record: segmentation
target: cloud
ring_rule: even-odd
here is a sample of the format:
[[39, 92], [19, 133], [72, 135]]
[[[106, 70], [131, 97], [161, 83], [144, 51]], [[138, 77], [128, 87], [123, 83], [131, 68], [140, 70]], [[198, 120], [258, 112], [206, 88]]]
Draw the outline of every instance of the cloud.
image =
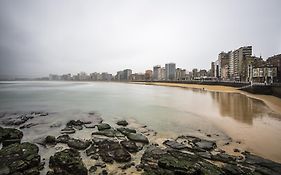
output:
[[190, 70], [194, 67], [209, 69], [211, 61], [215, 60], [219, 52], [235, 49], [244, 45], [253, 45], [254, 54], [267, 57], [281, 52], [281, 20], [277, 17], [281, 16], [281, 12], [278, 8], [281, 4], [279, 0], [261, 1], [225, 1], [221, 0], [207, 1], [181, 1], [161, 0], [149, 1], [145, 0], [101, 1], [84, 1], [64, 0], [58, 1], [52, 0], [48, 1], [34, 0], [17, 1], [1, 0], [0, 5], [0, 74], [30, 76], [43, 76], [52, 73], [75, 73], [79, 71], [94, 72], [100, 72], [104, 71], [112, 73], [125, 68], [131, 68], [136, 72], [142, 72], [146, 69], [151, 69], [153, 65], [159, 64], [163, 65], [167, 62], [176, 62], [178, 66]]

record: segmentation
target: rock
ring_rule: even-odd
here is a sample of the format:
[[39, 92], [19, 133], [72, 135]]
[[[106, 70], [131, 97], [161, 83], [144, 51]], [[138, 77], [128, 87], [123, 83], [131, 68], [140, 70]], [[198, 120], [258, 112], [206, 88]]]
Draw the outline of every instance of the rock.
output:
[[30, 124], [25, 124], [19, 127], [20, 129], [29, 128], [33, 127], [34, 126], [38, 125], [38, 123], [28, 123]]
[[130, 167], [135, 165], [135, 163], [134, 162], [130, 162], [125, 164], [122, 166], [118, 168], [120, 168], [124, 170], [130, 168]]
[[108, 140], [108, 138], [106, 138], [94, 137], [92, 140], [94, 143], [95, 144], [97, 145], [106, 140]]
[[106, 164], [102, 162], [98, 162], [94, 165], [97, 167], [105, 168], [106, 166]]
[[34, 118], [34, 116], [27, 114], [20, 114], [20, 115], [16, 117], [14, 115], [13, 117], [3, 121], [2, 123], [7, 126], [16, 125], [20, 125], [24, 123], [29, 120]]
[[138, 171], [142, 171], [143, 167], [143, 165], [141, 164], [139, 164], [135, 166], [136, 170]]
[[97, 125], [103, 122], [103, 119], [97, 114], [93, 112], [94, 113], [89, 113], [90, 117], [89, 115], [92, 124]]
[[92, 124], [85, 124], [83, 125], [87, 128], [94, 128], [98, 125], [94, 124], [90, 123]]
[[154, 145], [149, 145], [145, 151], [141, 158], [141, 165], [138, 165], [142, 168], [148, 169], [153, 168], [153, 169], [158, 168], [158, 161], [166, 152], [166, 150], [164, 150]]
[[241, 141], [236, 141], [236, 143], [241, 144]]
[[116, 129], [118, 130], [118, 131], [125, 135], [126, 135], [130, 133], [136, 133], [136, 131], [137, 130], [128, 128], [122, 127]]
[[49, 114], [46, 112], [41, 112], [40, 111], [39, 116], [47, 116]]
[[111, 128], [109, 129], [105, 129], [100, 131], [94, 132], [93, 131], [92, 135], [102, 135], [108, 137], [124, 137], [124, 135], [123, 135], [118, 131], [114, 130], [116, 129]]
[[97, 168], [96, 166], [91, 166], [89, 170], [89, 172], [92, 172], [90, 173], [95, 172], [96, 172]]
[[243, 155], [251, 154], [252, 153], [246, 150], [240, 154], [244, 154]]
[[60, 122], [56, 123], [52, 123], [54, 124], [50, 125], [50, 128], [56, 128], [61, 127], [62, 123]]
[[114, 156], [114, 160], [117, 162], [129, 162], [131, 160], [131, 156], [125, 149], [119, 148], [121, 149], [115, 149], [117, 150], [113, 151]]
[[38, 151], [39, 151], [38, 147], [34, 144], [26, 142], [20, 144], [18, 143], [12, 144], [2, 148], [0, 151], [0, 170], [1, 174], [34, 174], [39, 175], [39, 169], [41, 169], [40, 164], [40, 155], [38, 155]]
[[127, 138], [133, 141], [144, 143], [149, 143], [149, 140], [144, 135], [137, 133], [129, 133], [125, 136], [127, 136]]
[[120, 120], [119, 122], [118, 120], [116, 124], [122, 126], [127, 126], [128, 124], [129, 123], [125, 120]]
[[83, 150], [87, 148], [91, 145], [91, 142], [86, 140], [87, 141], [85, 141], [78, 139], [70, 138], [72, 139], [69, 139], [67, 143], [69, 147], [76, 149]]
[[251, 153], [246, 153], [245, 156], [245, 162], [244, 160], [243, 165], [255, 166], [255, 172], [265, 175], [275, 175], [280, 174], [281, 170], [281, 164], [267, 159], [265, 159], [256, 155], [250, 154]]
[[142, 169], [144, 170], [144, 174], [165, 174], [169, 175], [180, 174], [197, 174], [204, 175], [215, 174], [222, 175], [224, 172], [218, 167], [206, 161], [200, 157], [196, 155], [181, 152], [177, 150], [171, 149], [173, 150], [162, 149], [154, 145], [150, 145], [145, 151], [141, 159], [141, 163], [138, 167], [138, 172]]
[[238, 156], [237, 158], [236, 156], [236, 161], [239, 162], [244, 162], [244, 160], [245, 160], [243, 156]]
[[204, 152], [196, 152], [196, 156], [197, 155], [200, 157], [211, 160], [212, 158], [212, 154], [210, 152], [206, 151]]
[[84, 128], [82, 126], [78, 125], [77, 126], [73, 126], [73, 128], [75, 128], [77, 130], [82, 130]]
[[65, 149], [65, 150], [58, 152], [57, 152], [54, 154], [55, 155], [50, 157], [49, 166], [54, 172], [54, 174], [65, 175], [78, 175], [76, 174], [82, 175], [86, 175], [88, 174], [88, 170], [87, 169], [84, 165], [78, 151], [73, 149]]
[[113, 163], [114, 159], [117, 162], [129, 162], [131, 159], [131, 155], [119, 144], [121, 143], [111, 140], [103, 139], [98, 142], [94, 142], [90, 148], [86, 150], [86, 153], [89, 157], [89, 155], [98, 154], [104, 162], [109, 163]]
[[167, 140], [163, 142], [163, 144], [168, 146], [174, 149], [178, 149], [179, 150], [187, 148], [187, 146], [183, 144], [176, 142], [178, 141], [171, 140]]
[[102, 175], [108, 175], [108, 174], [107, 170], [101, 170], [103, 171], [99, 174]]
[[53, 171], [49, 171], [45, 174], [48, 175], [55, 175]]
[[228, 174], [231, 175], [252, 175], [254, 174], [251, 169], [244, 167], [236, 165], [231, 164], [227, 164], [227, 163], [223, 165], [222, 170], [228, 175]]
[[227, 142], [223, 145], [229, 145], [231, 143]]
[[96, 112], [92, 111], [87, 114], [91, 115], [96, 115]]
[[119, 143], [127, 150], [127, 151], [131, 153], [135, 153], [139, 151], [139, 149], [135, 142], [127, 140], [124, 140]]
[[4, 147], [14, 143], [20, 143], [23, 136], [22, 130], [21, 132], [20, 130], [13, 128], [4, 128], [0, 127], [0, 144], [2, 141], [3, 147]]
[[106, 130], [106, 129], [110, 129], [112, 127], [108, 124], [106, 123], [102, 123], [98, 125], [97, 126], [99, 131]]
[[214, 150], [212, 149], [216, 148], [216, 142], [207, 140], [203, 140], [201, 138], [199, 142], [199, 140], [193, 142], [195, 147], [199, 148], [200, 149], [206, 150], [207, 151]]
[[53, 145], [57, 143], [55, 142], [57, 142], [55, 137], [53, 136], [47, 136], [45, 139], [45, 144], [49, 144]]
[[63, 134], [71, 134], [75, 133], [75, 129], [68, 127], [67, 127], [61, 130], [62, 135]]
[[241, 151], [237, 148], [234, 148], [233, 151], [235, 152], [239, 152]]
[[56, 140], [58, 143], [63, 143], [67, 144], [70, 139], [71, 139], [69, 135], [60, 135], [62, 136], [58, 136]]
[[81, 126], [86, 123], [82, 122], [84, 121], [79, 120], [71, 120], [65, 125], [69, 127], [76, 126]]
[[91, 160], [92, 159], [98, 160], [99, 159], [99, 155], [98, 154], [94, 154], [91, 156]]
[[175, 173], [176, 174], [203, 174], [222, 175], [223, 171], [218, 167], [206, 161], [195, 155], [190, 154], [188, 153], [184, 153], [177, 151], [173, 150], [168, 152], [159, 158], [158, 165], [161, 168], [165, 170], [169, 170]]
[[219, 154], [212, 155], [211, 161], [212, 160], [218, 161], [226, 163], [235, 164], [236, 162], [236, 157], [225, 153], [217, 153]]
[[88, 156], [93, 155], [97, 155], [98, 151], [98, 146], [94, 144], [92, 144], [91, 147], [86, 150], [86, 155]]

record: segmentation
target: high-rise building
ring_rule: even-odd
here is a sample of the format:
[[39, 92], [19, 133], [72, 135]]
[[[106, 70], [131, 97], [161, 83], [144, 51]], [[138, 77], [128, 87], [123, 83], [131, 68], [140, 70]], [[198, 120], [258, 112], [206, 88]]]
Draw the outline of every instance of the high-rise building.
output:
[[198, 73], [198, 77], [203, 78], [207, 77], [207, 70], [203, 69], [201, 69]]
[[181, 68], [177, 68], [176, 71], [176, 80], [181, 80]]
[[177, 68], [176, 71], [176, 80], [185, 80], [186, 78], [186, 70], [185, 69]]
[[124, 73], [123, 72], [124, 76], [124, 80], [128, 81], [131, 80], [132, 70], [130, 69], [126, 69], [123, 71]]
[[199, 78], [199, 75], [197, 67], [196, 69], [195, 67], [192, 71], [192, 79], [194, 80]]
[[90, 79], [94, 81], [98, 81], [102, 79], [102, 77], [100, 73], [95, 72], [90, 74]]
[[229, 71], [230, 77], [230, 78], [234, 80], [243, 81], [244, 78], [242, 77], [246, 77], [246, 70], [245, 63], [246, 59], [250, 57], [252, 54], [252, 46], [245, 46], [243, 47], [239, 47], [241, 48], [237, 49], [230, 53]]
[[124, 72], [122, 71], [118, 71], [115, 77], [115, 80], [123, 80], [124, 78]]
[[219, 60], [216, 60], [214, 63], [214, 77], [219, 78], [221, 77], [221, 66], [220, 68], [221, 65]]
[[[224, 80], [229, 79], [229, 75], [228, 73], [229, 71], [225, 69], [229, 69], [229, 65], [230, 59], [231, 51], [227, 52], [223, 52], [219, 53], [218, 58], [218, 60], [214, 63], [216, 67], [215, 68], [215, 72], [216, 70], [215, 74], [217, 78], [224, 79]], [[224, 74], [222, 74], [222, 71], [224, 71]]]
[[160, 70], [160, 75], [161, 73], [160, 80], [165, 80], [166, 72], [165, 67], [162, 67]]
[[210, 75], [208, 76], [212, 77], [215, 77], [215, 66], [214, 62], [211, 62], [211, 64]]
[[159, 65], [157, 65], [153, 67], [153, 79], [154, 81], [158, 81], [161, 80], [161, 66]]
[[103, 72], [101, 75], [101, 80], [104, 81], [111, 81], [113, 77], [112, 78], [112, 74], [108, 74], [107, 72]]
[[78, 72], [78, 76], [79, 80], [83, 81], [88, 80], [89, 80], [90, 77], [84, 72], [80, 72], [79, 74]]
[[181, 80], [186, 80], [186, 69], [182, 69], [181, 72], [181, 78], [180, 76]]
[[176, 78], [176, 64], [174, 63], [167, 63], [166, 65], [165, 63], [166, 78], [166, 80], [175, 80]]

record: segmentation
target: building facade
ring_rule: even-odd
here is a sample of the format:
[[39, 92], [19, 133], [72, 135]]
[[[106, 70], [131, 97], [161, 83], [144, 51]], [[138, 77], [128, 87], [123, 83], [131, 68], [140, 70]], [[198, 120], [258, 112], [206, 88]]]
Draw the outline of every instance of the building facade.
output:
[[132, 70], [130, 69], [125, 69], [123, 72], [125, 82], [126, 81], [127, 81], [131, 80]]
[[174, 63], [169, 63], [165, 64], [165, 70], [166, 76], [166, 80], [171, 80], [169, 81], [174, 80], [176, 79], [176, 64]]
[[246, 59], [250, 57], [252, 54], [252, 46], [243, 46], [245, 47], [240, 47], [240, 48], [235, 50], [231, 53], [230, 60], [230, 76], [232, 80], [241, 81], [246, 81], [245, 77], [247, 76], [247, 67], [245, 66], [247, 62], [247, 60]]
[[152, 79], [153, 71], [151, 70], [146, 70], [145, 73], [144, 77], [145, 75], [145, 81], [151, 81]]
[[161, 66], [159, 65], [157, 65], [153, 67], [153, 79], [154, 81], [158, 81], [161, 80]]
[[276, 81], [277, 83], [281, 83], [281, 54], [277, 55], [275, 55], [271, 57], [270, 56], [267, 60], [268, 63], [276, 67], [277, 69], [277, 74]]

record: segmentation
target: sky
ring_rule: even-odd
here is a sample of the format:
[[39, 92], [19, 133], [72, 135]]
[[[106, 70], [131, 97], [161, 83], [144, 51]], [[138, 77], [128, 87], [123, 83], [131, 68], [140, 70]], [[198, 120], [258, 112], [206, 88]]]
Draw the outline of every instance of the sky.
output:
[[253, 45], [253, 54], [264, 58], [281, 53], [281, 0], [275, 0], [80, 0], [0, 0], [0, 76], [31, 77], [47, 76], [51, 73], [59, 74], [68, 73], [76, 73], [83, 71], [88, 73], [97, 72], [108, 72], [114, 74], [118, 71], [129, 68], [136, 72], [143, 72], [148, 69], [152, 69], [153, 65], [163, 65], [172, 61], [179, 67], [190, 71], [194, 68], [203, 69], [209, 69], [211, 61], [215, 61], [220, 51], [227, 51], [236, 49], [242, 46]]

